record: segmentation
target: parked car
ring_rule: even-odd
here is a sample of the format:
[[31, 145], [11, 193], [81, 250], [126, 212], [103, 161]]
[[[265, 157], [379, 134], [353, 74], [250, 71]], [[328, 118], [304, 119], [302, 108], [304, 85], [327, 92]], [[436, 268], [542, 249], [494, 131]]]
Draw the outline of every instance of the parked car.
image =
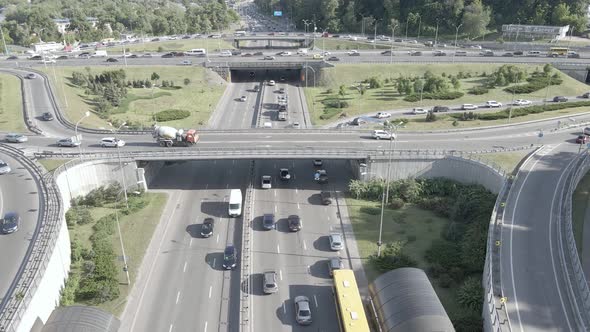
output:
[[1, 222], [1, 232], [4, 234], [10, 234], [15, 232], [18, 231], [20, 223], [20, 217], [18, 213], [14, 212], [7, 212]]
[[502, 103], [493, 100], [485, 102], [487, 103], [484, 105], [489, 108], [493, 108], [502, 107]]
[[200, 231], [201, 236], [206, 238], [210, 237], [213, 233], [214, 225], [214, 219], [209, 217], [207, 218], [205, 218], [201, 228], [201, 233]]
[[332, 199], [331, 194], [329, 191], [322, 191], [320, 194], [321, 201], [323, 205], [329, 205], [332, 203]]
[[415, 108], [412, 110], [412, 114], [426, 114], [428, 111], [422, 108]]
[[330, 277], [333, 277], [333, 274], [334, 270], [339, 270], [344, 268], [342, 260], [340, 257], [333, 257], [328, 260], [328, 268]]
[[225, 248], [223, 256], [223, 262], [222, 264], [223, 268], [229, 270], [235, 268], [237, 259], [236, 249], [233, 245], [229, 245]]
[[590, 141], [590, 137], [586, 135], [579, 135], [576, 139], [576, 143], [581, 144], [585, 144]]
[[333, 233], [329, 235], [329, 239], [330, 249], [333, 251], [338, 251], [343, 249], [343, 242], [341, 234], [337, 233]]
[[395, 135], [392, 133], [388, 132], [384, 130], [373, 130], [372, 134], [372, 138], [377, 139], [375, 140], [386, 139], [391, 140], [395, 139]]
[[531, 101], [524, 99], [518, 99], [514, 101], [514, 105], [517, 106], [522, 106], [531, 105], [532, 103]]
[[432, 112], [446, 112], [450, 111], [450, 108], [446, 106], [434, 106], [432, 110]]
[[0, 174], [3, 175], [11, 172], [11, 168], [10, 167], [5, 161], [1, 160], [0, 161]]
[[562, 96], [556, 96], [553, 98], [553, 102], [566, 102], [569, 100], [566, 97]]
[[295, 306], [295, 314], [296, 322], [301, 325], [310, 325], [312, 322], [312, 316], [310, 307], [310, 303], [309, 299], [305, 296], [298, 296], [294, 298]]
[[71, 138], [67, 138], [59, 139], [57, 142], [57, 146], [60, 147], [76, 147], [80, 145], [82, 143], [78, 140], [76, 140], [70, 137]]
[[271, 176], [265, 175], [264, 174], [261, 178], [261, 188], [264, 189], [271, 189], [272, 187], [272, 185]]
[[278, 290], [277, 275], [275, 271], [265, 271], [263, 274], [263, 292], [266, 294], [270, 294], [278, 292]]
[[302, 227], [302, 223], [300, 217], [297, 215], [289, 215], [287, 219], [288, 219], [288, 226], [290, 231], [295, 232], [299, 231]]
[[391, 117], [391, 114], [387, 112], [377, 112], [376, 117], [380, 119], [383, 118], [387, 118]]
[[461, 107], [462, 110], [476, 110], [478, 107], [476, 105], [472, 104], [463, 104]]
[[52, 114], [53, 113], [48, 112], [44, 112], [42, 115], [42, 120], [47, 121], [52, 121], [54, 118]]
[[286, 168], [281, 168], [279, 172], [280, 179], [283, 180], [289, 180], [291, 179], [291, 175], [288, 169]]
[[125, 146], [125, 141], [122, 140], [114, 137], [106, 137], [101, 140], [101, 147], [121, 147]]
[[28, 137], [22, 134], [10, 133], [5, 136], [5, 141], [12, 143], [23, 143], [28, 141]]

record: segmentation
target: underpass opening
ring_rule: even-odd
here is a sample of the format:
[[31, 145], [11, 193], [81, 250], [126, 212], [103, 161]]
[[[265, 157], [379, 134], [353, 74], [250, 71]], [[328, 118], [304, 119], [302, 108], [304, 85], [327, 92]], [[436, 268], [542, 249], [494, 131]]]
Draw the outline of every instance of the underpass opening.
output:
[[230, 77], [232, 82], [258, 82], [266, 80], [270, 80], [290, 82], [301, 82], [301, 69], [293, 69], [289, 68], [287, 69], [231, 69], [231, 73]]

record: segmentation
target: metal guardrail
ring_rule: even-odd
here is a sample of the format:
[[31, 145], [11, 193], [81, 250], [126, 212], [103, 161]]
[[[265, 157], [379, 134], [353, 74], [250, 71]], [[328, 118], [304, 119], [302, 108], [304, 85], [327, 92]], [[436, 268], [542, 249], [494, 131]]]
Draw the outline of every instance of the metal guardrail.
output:
[[[248, 332], [251, 330], [250, 313], [250, 307], [252, 304], [251, 293], [252, 295], [251, 274], [252, 267], [251, 264], [251, 246], [252, 242], [251, 229], [251, 223], [253, 219], [253, 198], [254, 192], [253, 185], [251, 182], [246, 190], [244, 204], [244, 211], [242, 221], [242, 244], [241, 253], [242, 257], [241, 262], [240, 280], [241, 284], [240, 303], [240, 331]], [[250, 179], [254, 179], [254, 161], [252, 161], [250, 171]]]
[[40, 207], [37, 225], [31, 239], [31, 242], [15, 278], [0, 305], [0, 331], [16, 331], [20, 322], [40, 283], [55, 248], [62, 224], [61, 219], [63, 205], [52, 174], [48, 173], [44, 174], [42, 170], [33, 160], [26, 158], [19, 149], [0, 143], [0, 150], [21, 162], [37, 181], [42, 203]]
[[580, 181], [586, 174], [590, 168], [590, 155], [587, 153], [581, 153], [577, 158], [568, 172], [564, 187], [563, 194], [560, 205], [561, 209], [557, 215], [562, 219], [558, 226], [561, 228], [559, 245], [563, 248], [563, 266], [568, 282], [569, 295], [573, 300], [575, 308], [578, 314], [576, 317], [582, 321], [577, 321], [579, 330], [590, 331], [590, 291], [586, 277], [582, 267], [577, 249], [573, 230], [572, 219], [572, 199], [574, 191]]

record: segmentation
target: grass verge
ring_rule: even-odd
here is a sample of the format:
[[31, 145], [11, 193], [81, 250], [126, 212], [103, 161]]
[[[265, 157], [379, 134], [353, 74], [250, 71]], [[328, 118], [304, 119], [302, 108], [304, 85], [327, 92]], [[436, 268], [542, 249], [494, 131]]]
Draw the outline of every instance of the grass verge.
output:
[[68, 159], [39, 159], [38, 162], [49, 172], [51, 172], [60, 166], [66, 163], [66, 162], [71, 161]]
[[509, 152], [495, 153], [491, 153], [478, 155], [479, 159], [484, 162], [494, 164], [504, 170], [509, 174], [513, 172], [522, 159], [523, 159], [531, 152], [528, 150], [524, 150], [522, 151]]
[[16, 76], [5, 74], [0, 74], [0, 130], [10, 132], [25, 132], [27, 129], [24, 122], [23, 117], [22, 90], [21, 89], [20, 81]]
[[[202, 124], [206, 124], [225, 88], [225, 84], [214, 74], [201, 67], [193, 66], [175, 66], [158, 67], [136, 66], [111, 66], [107, 67], [56, 67], [55, 76], [53, 70], [48, 70], [47, 73], [68, 119], [74, 124], [82, 117], [85, 112], [94, 108], [94, 104], [90, 97], [84, 94], [84, 90], [70, 83], [70, 79], [74, 71], [85, 73], [97, 74], [107, 70], [125, 69], [127, 81], [149, 79], [154, 72], [159, 74], [161, 80], [173, 81], [181, 89], [143, 88], [128, 88], [128, 94], [119, 107], [114, 109], [110, 115], [111, 119], [136, 123], [147, 126], [153, 124], [152, 117], [154, 113], [168, 109], [190, 110], [191, 115], [187, 118], [181, 120], [169, 121], [163, 124], [178, 127], [197, 127]], [[92, 112], [90, 116], [82, 121], [81, 125], [93, 128], [108, 128], [108, 120], [100, 118], [96, 113]], [[186, 77], [191, 81], [188, 85], [183, 84]]]
[[[455, 64], [438, 64], [434, 66], [427, 64], [340, 64], [333, 68], [326, 68], [322, 70], [322, 76], [321, 87], [305, 89], [307, 103], [311, 111], [311, 117], [314, 124], [322, 125], [336, 120], [340, 113], [351, 116], [372, 112], [404, 108], [410, 109], [417, 106], [430, 107], [437, 105], [471, 103], [479, 104], [487, 100], [509, 101], [513, 98], [512, 94], [504, 91], [502, 87], [491, 89], [486, 93], [481, 95], [473, 95], [467, 93], [471, 88], [480, 86], [485, 78], [480, 75], [485, 72], [488, 76], [503, 64], [469, 64], [457, 63]], [[456, 75], [460, 72], [472, 74], [471, 78], [460, 79], [460, 86], [457, 91], [465, 92], [463, 97], [449, 101], [426, 100], [422, 102], [408, 102], [403, 100], [404, 96], [399, 94], [393, 82], [387, 83], [381, 88], [369, 89], [361, 96], [352, 85], [371, 77], [376, 77], [384, 81], [387, 79], [393, 81], [401, 76], [408, 77], [422, 77], [427, 70], [436, 75]], [[515, 95], [513, 99], [530, 99], [535, 100], [544, 99], [546, 94], [551, 97], [555, 95], [579, 95], [587, 90], [587, 86], [562, 73], [563, 84], [528, 94]], [[338, 98], [347, 102], [348, 106], [339, 110], [330, 119], [319, 119], [327, 108], [323, 103], [328, 99]], [[427, 129], [433, 126], [437, 128], [447, 128], [452, 121], [442, 124], [437, 122], [424, 124], [417, 122], [412, 129]], [[517, 65], [531, 74], [536, 68], [542, 70], [543, 65]], [[460, 122], [459, 126], [481, 126], [475, 121], [469, 122]], [[340, 84], [345, 86], [344, 95], [338, 96]], [[576, 112], [584, 112], [583, 108], [578, 108]], [[520, 118], [513, 121], [525, 121]], [[492, 124], [491, 120], [484, 122]]]
[[109, 53], [118, 54], [122, 54], [124, 48], [129, 52], [136, 53], [155, 52], [178, 51], [187, 51], [191, 49], [200, 48], [206, 49], [210, 52], [221, 49], [233, 49], [234, 47], [226, 41], [222, 39], [200, 38], [202, 39], [183, 39], [143, 43], [133, 44], [129, 44], [118, 47], [107, 48]]
[[334, 38], [316, 38], [315, 43], [315, 47], [325, 50], [362, 50], [385, 49], [389, 49], [392, 47], [389, 45], [375, 44], [371, 43], [355, 41], [346, 40]]
[[[404, 251], [417, 262], [420, 269], [427, 270], [429, 265], [425, 259], [425, 254], [435, 240], [440, 239], [442, 231], [451, 221], [437, 216], [433, 213], [409, 204], [398, 210], [385, 209], [382, 236], [383, 243], [388, 243], [396, 241], [408, 241]], [[376, 243], [378, 238], [380, 215], [371, 215], [360, 211], [364, 207], [380, 208], [378, 203], [348, 198], [346, 200], [360, 255], [369, 283], [370, 283], [380, 274], [369, 261], [369, 256], [378, 252]], [[431, 279], [434, 288], [443, 305], [448, 313], [459, 310], [455, 294], [459, 286], [452, 286], [446, 289], [438, 286], [435, 279]]]
[[582, 257], [583, 253], [583, 237], [585, 220], [588, 208], [590, 208], [590, 173], [587, 173], [582, 179], [577, 186], [572, 198], [572, 213], [573, 231], [579, 256]]
[[[145, 193], [142, 198], [147, 203], [145, 207], [137, 212], [126, 215], [119, 213], [119, 220], [121, 228], [121, 232], [127, 258], [131, 285], [125, 285], [126, 279], [125, 273], [122, 271], [123, 263], [121, 259], [115, 263], [119, 271], [119, 278], [120, 282], [119, 287], [120, 294], [118, 298], [113, 300], [101, 303], [96, 306], [119, 317], [124, 308], [129, 293], [135, 282], [137, 272], [155, 229], [158, 223], [167, 199], [167, 195], [162, 193]], [[90, 236], [94, 233], [93, 227], [95, 223], [88, 223], [90, 224], [78, 225], [69, 229], [72, 242], [75, 238], [84, 248], [91, 248]], [[91, 215], [95, 221], [104, 216], [114, 213], [114, 204], [110, 204], [103, 207], [94, 207], [90, 208]], [[122, 257], [121, 248], [118, 232], [116, 231], [108, 237], [118, 258]], [[81, 264], [72, 264], [72, 272], [81, 275], [83, 271]], [[88, 305], [88, 303], [81, 302], [77, 304]]]

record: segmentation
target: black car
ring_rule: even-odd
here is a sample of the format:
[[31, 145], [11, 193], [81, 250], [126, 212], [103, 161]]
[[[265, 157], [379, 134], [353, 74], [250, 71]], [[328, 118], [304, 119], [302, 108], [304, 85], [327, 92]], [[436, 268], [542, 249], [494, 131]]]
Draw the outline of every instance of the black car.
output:
[[323, 191], [320, 193], [320, 197], [323, 205], [330, 205], [332, 202], [331, 193], [328, 191]]
[[518, 56], [522, 56], [524, 54], [523, 51], [515, 51], [514, 50], [513, 55]]
[[110, 62], [115, 63], [113, 62], [118, 62], [118, 59], [114, 58], [109, 58], [105, 61], [107, 62]]
[[175, 57], [184, 57], [185, 55], [185, 53], [184, 52], [180, 52], [172, 51], [173, 52], [169, 52]]
[[582, 97], [583, 98], [590, 98], [590, 92], [587, 92], [583, 94]]
[[236, 248], [232, 245], [230, 245], [225, 248], [223, 258], [223, 265], [222, 263], [223, 268], [228, 270], [232, 269], [236, 267], [236, 259], [237, 261], [236, 254]]
[[338, 57], [334, 56], [330, 57], [326, 60], [331, 61], [340, 61], [340, 59]]
[[263, 52], [259, 52], [261, 51], [253, 53], [254, 56], [262, 56], [263, 54]]
[[209, 237], [213, 234], [214, 224], [214, 219], [212, 218], [205, 218], [201, 228], [201, 236], [205, 237]]
[[172, 53], [168, 53], [164, 54], [160, 57], [165, 58], [173, 58], [174, 56], [174, 54]]
[[128, 57], [130, 58], [138, 58], [138, 55], [134, 54], [133, 54]]
[[60, 56], [59, 56], [55, 59], [58, 60], [66, 60], [70, 58], [66, 55], [62, 55]]
[[18, 231], [19, 226], [20, 222], [20, 216], [15, 212], [7, 212], [1, 222], [1, 232], [4, 234], [9, 234]]
[[387, 50], [380, 53], [382, 55], [389, 56], [393, 54], [394, 53], [390, 50]]
[[52, 121], [54, 119], [53, 115], [49, 112], [44, 112], [42, 115], [42, 120], [47, 121]]
[[43, 58], [43, 57], [39, 55], [36, 55], [31, 57], [30, 56], [29, 60], [42, 60]]
[[288, 226], [290, 231], [295, 232], [301, 230], [302, 226], [301, 220], [299, 216], [297, 215], [292, 215], [288, 216]]
[[275, 228], [275, 223], [274, 218], [275, 220], [274, 214], [264, 214], [263, 217], [262, 221], [263, 227], [266, 230], [271, 230]]
[[10, 56], [6, 59], [9, 60], [14, 60], [18, 59], [18, 57], [14, 55]]
[[291, 176], [289, 170], [286, 168], [281, 168], [279, 173], [280, 177], [281, 180], [285, 180], [286, 181], [291, 179]]
[[259, 92], [260, 90], [260, 89], [259, 85], [255, 85], [253, 89], [254, 92]]
[[553, 102], [566, 102], [569, 100], [566, 97], [562, 96], [556, 96], [553, 98]]
[[239, 50], [233, 49], [235, 50], [231, 50], [232, 57], [233, 56], [240, 55], [243, 53]]
[[451, 109], [449, 107], [445, 106], [435, 106], [432, 110], [432, 112], [447, 112]]

